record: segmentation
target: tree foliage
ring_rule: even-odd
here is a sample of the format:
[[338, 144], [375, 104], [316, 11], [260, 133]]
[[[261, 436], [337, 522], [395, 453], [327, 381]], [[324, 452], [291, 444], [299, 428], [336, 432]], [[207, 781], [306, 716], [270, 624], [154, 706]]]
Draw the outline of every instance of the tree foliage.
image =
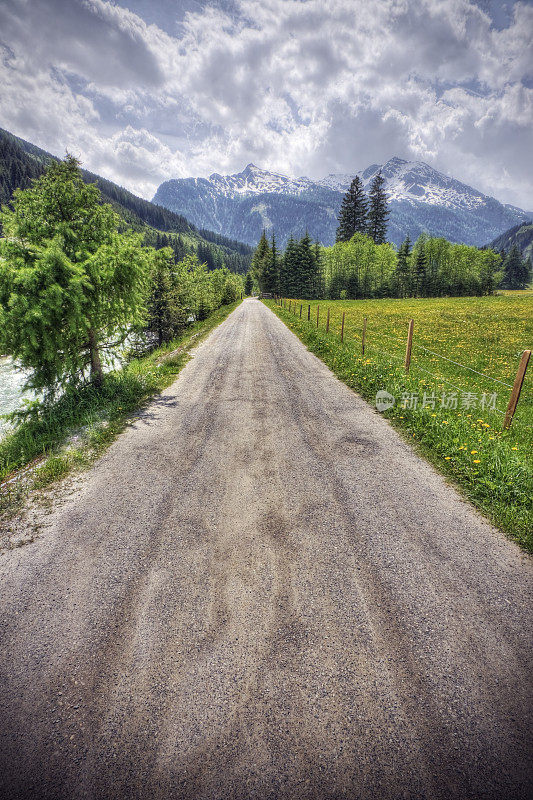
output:
[[10, 353], [21, 366], [32, 371], [27, 385], [51, 395], [66, 384], [74, 385], [91, 378], [98, 387], [102, 383], [106, 362], [112, 362], [133, 330], [153, 332], [160, 344], [170, 340], [192, 321], [204, 317], [221, 305], [235, 301], [242, 290], [242, 279], [224, 266], [211, 270], [193, 254], [186, 254], [180, 237], [158, 233], [154, 248], [145, 246], [143, 234], [119, 230], [124, 225], [109, 204], [102, 204], [98, 186], [84, 182], [76, 160], [69, 156], [62, 162], [53, 161], [42, 175], [29, 187], [14, 193], [11, 207], [3, 207], [0, 218], [4, 234], [0, 242], [0, 352]]
[[380, 169], [372, 181], [369, 193], [368, 226], [368, 235], [373, 239], [376, 244], [381, 244], [386, 241], [387, 225], [387, 221], [389, 214], [387, 202], [387, 197], [383, 187], [385, 182]]
[[490, 294], [501, 280], [500, 256], [491, 250], [481, 250], [475, 247], [451, 243], [444, 239], [421, 235], [412, 249], [408, 236], [397, 252], [390, 243], [377, 244], [371, 237], [358, 232], [347, 242], [339, 242], [331, 247], [310, 246], [305, 236], [299, 244], [290, 238], [283, 258], [280, 276], [280, 293], [286, 297], [328, 297], [334, 299], [345, 299], [418, 296], [477, 295]]
[[515, 243], [511, 248], [504, 260], [503, 265], [503, 276], [501, 284], [502, 288], [513, 289], [523, 289], [527, 287], [531, 279], [531, 263], [529, 259], [522, 258], [520, 251]]
[[362, 180], [358, 175], [352, 181], [349, 189], [343, 199], [338, 219], [339, 223], [336, 234], [336, 242], [344, 242], [349, 241], [355, 233], [366, 233], [368, 226], [367, 214], [368, 212], [368, 202], [364, 192]]
[[244, 291], [247, 296], [251, 295], [253, 291], [253, 283], [254, 285], [253, 277], [251, 271], [250, 271], [246, 274], [244, 286]]
[[102, 360], [106, 351], [124, 340], [130, 325], [143, 318], [153, 251], [142, 246], [142, 236], [130, 232], [118, 233], [118, 217], [109, 205], [101, 203], [97, 186], [83, 183], [77, 161], [70, 155], [62, 162], [54, 162], [28, 189], [15, 191], [12, 208], [2, 207], [1, 219], [4, 236], [0, 243], [0, 348], [14, 355], [21, 365], [32, 370], [29, 386], [53, 392], [61, 384], [82, 380], [89, 366], [94, 382], [100, 383], [103, 375]]

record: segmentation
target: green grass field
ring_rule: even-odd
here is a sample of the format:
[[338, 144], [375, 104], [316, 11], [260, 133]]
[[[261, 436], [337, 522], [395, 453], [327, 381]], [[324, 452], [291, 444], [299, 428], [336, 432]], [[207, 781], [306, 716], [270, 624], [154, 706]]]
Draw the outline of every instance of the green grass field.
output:
[[[385, 390], [395, 398], [394, 406], [382, 413], [399, 429], [490, 518], [526, 549], [533, 553], [533, 466], [531, 457], [533, 444], [533, 359], [530, 364], [511, 429], [501, 430], [504, 416], [522, 352], [533, 347], [533, 293], [506, 293], [484, 298], [443, 298], [398, 300], [312, 301], [309, 323], [307, 317], [309, 302], [291, 301], [291, 311], [268, 303], [314, 353], [324, 360], [341, 379], [374, 404], [377, 391]], [[408, 321], [414, 319], [414, 330], [411, 369], [407, 376], [404, 366]], [[367, 320], [365, 355], [362, 354], [362, 329], [365, 316]], [[344, 342], [339, 341], [343, 311], [345, 315]], [[327, 308], [330, 312], [330, 331], [326, 333]], [[317, 329], [317, 305], [320, 309]]]

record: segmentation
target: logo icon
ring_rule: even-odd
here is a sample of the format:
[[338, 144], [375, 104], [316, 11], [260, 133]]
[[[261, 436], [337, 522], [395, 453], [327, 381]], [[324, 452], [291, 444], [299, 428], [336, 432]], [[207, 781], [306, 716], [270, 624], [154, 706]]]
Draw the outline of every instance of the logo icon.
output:
[[391, 394], [384, 390], [381, 390], [377, 392], [375, 400], [376, 407], [379, 412], [385, 411], [393, 407], [395, 402], [395, 398]]

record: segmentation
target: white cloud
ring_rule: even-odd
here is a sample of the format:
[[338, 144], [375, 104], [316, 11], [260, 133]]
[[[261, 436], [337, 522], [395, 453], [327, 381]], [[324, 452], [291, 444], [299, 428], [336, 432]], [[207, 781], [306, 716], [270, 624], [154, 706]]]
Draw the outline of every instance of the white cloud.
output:
[[530, 155], [533, 115], [530, 77], [533, 7], [516, 2], [511, 22], [502, 29], [494, 26], [488, 13], [469, 0], [286, 0], [235, 0], [233, 14], [214, 1], [184, 16], [178, 39], [123, 7], [103, 0], [5, 0], [0, 9], [0, 36], [8, 48], [2, 69], [6, 87], [0, 95], [1, 125], [61, 155], [67, 147], [79, 153], [87, 166], [149, 197], [159, 182], [169, 177], [238, 170], [249, 161], [290, 174], [319, 176], [328, 171], [354, 171], [396, 155], [421, 159], [501, 199], [532, 208]]

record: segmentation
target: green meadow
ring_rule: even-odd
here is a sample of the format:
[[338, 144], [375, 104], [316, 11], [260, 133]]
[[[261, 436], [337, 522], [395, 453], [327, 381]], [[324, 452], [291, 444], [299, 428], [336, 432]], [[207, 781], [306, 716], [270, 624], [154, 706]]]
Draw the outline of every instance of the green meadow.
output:
[[[381, 412], [492, 521], [529, 551], [533, 553], [533, 465], [531, 460], [533, 441], [533, 358], [529, 365], [511, 428], [503, 430], [504, 416], [523, 351], [533, 347], [533, 293], [511, 292], [485, 297], [316, 301], [292, 300], [283, 308], [268, 300], [268, 305], [344, 382], [374, 404], [377, 392], [387, 392], [394, 400], [393, 406]], [[408, 328], [411, 318], [414, 322], [411, 364], [407, 374], [404, 365]], [[361, 350], [365, 317], [366, 318], [365, 353]], [[341, 342], [342, 316], [344, 315], [344, 338]], [[330, 323], [326, 333], [328, 308]]]

